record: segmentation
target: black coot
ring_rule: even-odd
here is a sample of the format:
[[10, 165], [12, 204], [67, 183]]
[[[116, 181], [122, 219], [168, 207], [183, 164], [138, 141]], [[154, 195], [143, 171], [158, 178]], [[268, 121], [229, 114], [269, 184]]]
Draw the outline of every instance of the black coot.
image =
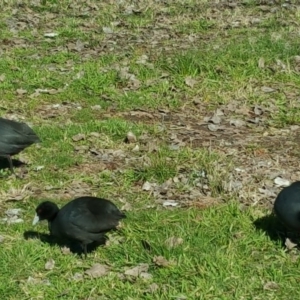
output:
[[87, 244], [100, 241], [104, 238], [105, 233], [117, 227], [121, 219], [125, 218], [125, 214], [120, 211], [111, 201], [95, 197], [81, 197], [71, 201], [59, 210], [59, 209], [55, 203], [48, 201], [39, 204], [36, 209], [36, 215], [33, 221], [33, 225], [42, 220], [48, 220], [49, 231], [54, 236], [62, 240], [66, 239], [72, 241], [79, 241], [83, 248], [86, 258], [87, 254]]
[[300, 181], [298, 181], [293, 183], [289, 186], [282, 189], [278, 195], [274, 203], [274, 210], [277, 216], [280, 220], [285, 226], [287, 228], [300, 232]]
[[14, 174], [13, 166], [12, 162], [11, 157], [12, 156], [19, 153], [24, 149], [35, 143], [41, 142], [39, 138], [35, 133], [27, 124], [18, 122], [11, 120], [0, 118], [0, 156], [8, 159], [10, 168], [10, 171]]

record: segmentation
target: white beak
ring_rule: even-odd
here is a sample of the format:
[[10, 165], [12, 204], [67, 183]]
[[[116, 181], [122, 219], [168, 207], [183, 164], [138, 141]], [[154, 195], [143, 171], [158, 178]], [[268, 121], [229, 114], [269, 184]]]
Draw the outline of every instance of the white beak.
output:
[[36, 214], [33, 220], [32, 225], [36, 225], [39, 221], [39, 216]]

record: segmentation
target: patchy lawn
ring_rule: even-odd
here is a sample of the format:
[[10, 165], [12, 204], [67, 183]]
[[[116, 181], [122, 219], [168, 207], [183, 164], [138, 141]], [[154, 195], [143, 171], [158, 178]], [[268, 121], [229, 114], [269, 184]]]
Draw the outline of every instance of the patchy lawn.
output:
[[[41, 144], [32, 146], [14, 158], [26, 163], [15, 168], [22, 180], [11, 176], [5, 160], [1, 161], [0, 198], [0, 254], [3, 268], [0, 290], [6, 299], [156, 299], [271, 299], [298, 298], [299, 254], [296, 249], [289, 251], [282, 247], [281, 227], [270, 214], [273, 201], [280, 190], [279, 179], [294, 181], [299, 179], [299, 105], [300, 67], [299, 36], [300, 8], [296, 1], [178, 1], [85, 1], [51, 0], [19, 1], [6, 1], [0, 13], [0, 92], [0, 112], [2, 117], [23, 121], [31, 125], [42, 140]], [[87, 260], [48, 240], [46, 224], [33, 228], [31, 224], [36, 204], [47, 198], [60, 205], [83, 194], [109, 198], [128, 214], [120, 230], [111, 234], [106, 245], [90, 252]], [[20, 208], [14, 216], [9, 209]]]

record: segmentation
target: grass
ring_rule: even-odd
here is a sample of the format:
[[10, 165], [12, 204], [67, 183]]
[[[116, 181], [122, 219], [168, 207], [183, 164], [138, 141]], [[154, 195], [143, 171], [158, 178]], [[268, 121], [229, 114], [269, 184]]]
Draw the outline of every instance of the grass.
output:
[[[261, 299], [281, 299], [289, 296], [292, 291], [295, 296], [298, 290], [293, 291], [293, 285], [297, 283], [299, 263], [294, 262], [293, 255], [282, 250], [279, 241], [273, 241], [262, 231], [255, 228], [252, 221], [258, 218], [256, 211], [241, 212], [234, 203], [222, 207], [204, 210], [168, 210], [162, 211], [148, 210], [129, 214], [122, 230], [113, 234], [124, 238], [124, 243], [102, 248], [90, 254], [87, 261], [82, 260], [75, 255], [62, 255], [57, 245], [52, 247], [38, 239], [24, 241], [23, 232], [28, 230], [28, 225], [23, 224], [10, 226], [5, 235], [7, 241], [1, 249], [2, 264], [2, 275], [10, 279], [1, 288], [7, 299], [15, 299], [20, 296], [24, 299], [36, 299], [40, 297], [54, 298], [65, 292], [67, 299], [79, 299], [89, 297], [100, 297], [114, 299], [138, 299], [170, 299], [183, 295], [189, 298], [204, 299], [239, 299], [243, 297]], [[111, 273], [103, 278], [91, 279], [87, 276], [79, 284], [73, 277], [75, 273], [83, 273], [90, 265], [91, 261], [111, 265]], [[134, 267], [141, 263], [149, 263], [149, 273], [154, 277], [149, 281], [139, 278], [119, 278], [126, 268]], [[153, 256], [163, 256], [172, 263], [169, 267], [158, 267], [153, 262]], [[171, 237], [183, 238], [184, 243], [170, 249], [164, 242]], [[29, 222], [36, 201], [32, 200], [26, 204], [31, 210], [26, 209], [25, 224]], [[156, 283], [159, 288], [153, 295], [145, 293], [151, 283]], [[45, 270], [44, 265], [51, 258], [55, 259], [55, 267], [51, 270]], [[51, 284], [33, 284], [26, 281], [30, 276]], [[151, 246], [150, 251], [143, 248], [141, 240], [146, 240]], [[45, 224], [38, 228], [39, 232], [47, 232]], [[266, 283], [277, 282], [269, 289]]]
[[[0, 111], [1, 116], [23, 120], [32, 126], [43, 142], [26, 149], [18, 158], [28, 164], [15, 170], [24, 177], [21, 181], [12, 176], [0, 178], [0, 219], [8, 208], [22, 208], [23, 223], [13, 224], [0, 223], [0, 236], [4, 237], [0, 249], [0, 292], [8, 299], [178, 299], [289, 299], [298, 297], [299, 257], [298, 251], [287, 251], [282, 247], [275, 220], [262, 218], [269, 215], [267, 200], [252, 197], [250, 185], [256, 181], [255, 192], [269, 182], [274, 174], [252, 174], [248, 162], [240, 163], [244, 152], [256, 164], [264, 148], [259, 137], [267, 137], [269, 128], [280, 130], [299, 123], [299, 48], [297, 43], [299, 16], [299, 8], [285, 9], [278, 5], [264, 11], [256, 1], [239, 1], [237, 7], [214, 6], [208, 1], [191, 0], [162, 2], [147, 0], [144, 5], [131, 7], [127, 2], [112, 5], [107, 1], [42, 1], [8, 1], [1, 12]], [[111, 199], [120, 207], [125, 206], [128, 210], [122, 229], [112, 234], [110, 246], [100, 247], [83, 260], [76, 254], [63, 255], [58, 245], [46, 243], [38, 239], [24, 239], [24, 232], [32, 230], [31, 221], [36, 205], [46, 198], [61, 204], [81, 195], [94, 195]], [[124, 271], [141, 263], [148, 263], [151, 279], [125, 277]], [[93, 279], [83, 273], [95, 263], [106, 263], [112, 271], [104, 277]], [[224, 113], [219, 132], [209, 131], [203, 121], [217, 109]], [[253, 105], [261, 105], [264, 109], [259, 125], [253, 129], [247, 120], [253, 117]], [[237, 134], [228, 124], [232, 118], [245, 120], [248, 126]], [[184, 243], [169, 249], [164, 242], [170, 237], [182, 238]], [[154, 256], [162, 256], [172, 263], [166, 267], [159, 267], [153, 261]], [[246, 195], [228, 187], [240, 182], [244, 184]], [[165, 208], [162, 204], [167, 200], [174, 200], [181, 208]], [[137, 142], [124, 142], [129, 131], [135, 135]], [[44, 264], [52, 258], [55, 262], [54, 269], [46, 270]], [[33, 229], [41, 233], [48, 233], [44, 224]], [[248, 141], [240, 146], [237, 141], [242, 135]], [[276, 152], [277, 161], [289, 154]], [[44, 33], [58, 33], [54, 38], [46, 37]], [[143, 248], [143, 240], [150, 244], [150, 250]], [[246, 169], [236, 176], [235, 168]], [[273, 92], [265, 92], [263, 87], [274, 88]], [[5, 167], [0, 175], [10, 175]], [[146, 181], [150, 184], [150, 190], [143, 188]], [[251, 176], [245, 184], [244, 174]], [[263, 225], [258, 226], [256, 221], [261, 218]], [[155, 292], [148, 291], [157, 284]], [[83, 139], [75, 140], [79, 133]]]

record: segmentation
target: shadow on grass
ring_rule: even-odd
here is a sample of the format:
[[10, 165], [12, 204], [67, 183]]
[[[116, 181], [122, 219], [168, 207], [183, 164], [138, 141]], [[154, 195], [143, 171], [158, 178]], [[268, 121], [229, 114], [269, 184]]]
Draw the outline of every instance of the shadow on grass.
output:
[[[0, 170], [4, 169], [8, 169], [10, 168], [9, 164], [8, 159], [4, 157], [0, 157]], [[21, 166], [26, 165], [25, 163], [21, 161], [16, 159], [12, 159], [12, 163], [14, 168], [17, 168]]]
[[[10, 167], [9, 164], [8, 159], [4, 158], [5, 157], [0, 157], [0, 169], [5, 169]], [[14, 167], [19, 167], [27, 164], [25, 164], [25, 163], [17, 159], [12, 159], [13, 168]]]
[[[49, 244], [50, 246], [54, 246], [58, 245], [59, 247], [63, 247], [65, 246], [69, 248], [72, 253], [77, 254], [83, 257], [84, 257], [83, 249], [82, 248], [79, 242], [73, 241], [62, 241], [49, 234], [41, 233], [40, 233], [36, 231], [25, 231], [23, 235], [26, 240], [31, 239], [39, 239], [41, 242]], [[94, 251], [99, 246], [104, 245], [108, 237], [104, 236], [103, 235], [103, 239], [101, 241], [95, 242], [92, 243], [87, 245], [87, 253], [90, 253]]]
[[257, 219], [253, 222], [253, 223], [257, 230], [263, 231], [269, 236], [272, 241], [280, 241], [282, 242], [282, 246], [284, 246], [285, 241], [286, 233], [284, 226], [282, 225], [278, 219], [274, 214], [270, 214]]
[[298, 244], [297, 248], [300, 249], [299, 240], [299, 233], [292, 231], [287, 230], [283, 224], [278, 219], [275, 214], [271, 214], [266, 216], [265, 216], [254, 221], [253, 223], [257, 230], [261, 230], [265, 232], [270, 238], [273, 241], [281, 241], [283, 249], [284, 248], [286, 248], [285, 244], [287, 236], [293, 243], [294, 243]]

